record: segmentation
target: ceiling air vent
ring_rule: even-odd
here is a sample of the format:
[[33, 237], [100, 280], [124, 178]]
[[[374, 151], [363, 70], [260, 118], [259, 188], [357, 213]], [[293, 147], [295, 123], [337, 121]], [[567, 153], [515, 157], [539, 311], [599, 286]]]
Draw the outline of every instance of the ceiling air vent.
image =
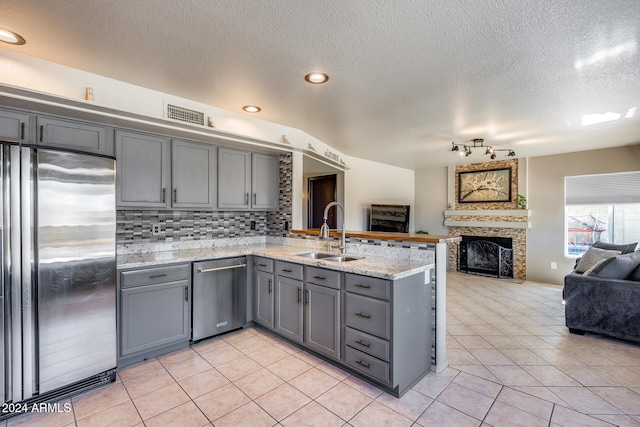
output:
[[205, 125], [204, 117], [204, 113], [199, 111], [189, 109], [170, 104], [166, 104], [167, 109], [166, 113], [168, 118], [184, 122], [201, 125]]

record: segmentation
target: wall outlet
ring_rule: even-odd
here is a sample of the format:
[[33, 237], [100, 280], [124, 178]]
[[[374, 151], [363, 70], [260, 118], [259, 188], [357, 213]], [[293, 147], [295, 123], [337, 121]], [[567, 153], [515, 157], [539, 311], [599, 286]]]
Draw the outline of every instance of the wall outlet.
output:
[[553, 270], [556, 270], [557, 268], [557, 262], [551, 262], [550, 268]]
[[255, 230], [256, 228], [256, 223], [255, 221], [251, 221], [250, 224], [250, 228], [251, 230]]
[[156, 235], [160, 234], [160, 224], [158, 223], [152, 223], [151, 226], [152, 235]]

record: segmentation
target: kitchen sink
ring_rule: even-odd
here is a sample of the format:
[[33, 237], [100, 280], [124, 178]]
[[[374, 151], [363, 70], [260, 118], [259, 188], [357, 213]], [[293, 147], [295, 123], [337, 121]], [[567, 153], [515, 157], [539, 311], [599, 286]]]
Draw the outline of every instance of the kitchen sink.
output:
[[340, 256], [332, 256], [324, 258], [325, 261], [336, 262], [345, 262], [357, 260], [361, 259], [362, 258], [348, 256], [342, 255], [338, 255]]
[[325, 258], [335, 257], [335, 254], [328, 253], [312, 252], [304, 252], [300, 253], [296, 253], [292, 255], [299, 256], [308, 258], [319, 259], [327, 259]]
[[321, 259], [326, 261], [335, 262], [344, 262], [356, 260], [361, 259], [361, 257], [355, 257], [344, 255], [337, 254], [333, 253], [313, 252], [302, 252], [300, 253], [295, 253], [292, 255], [308, 258], [317, 259]]

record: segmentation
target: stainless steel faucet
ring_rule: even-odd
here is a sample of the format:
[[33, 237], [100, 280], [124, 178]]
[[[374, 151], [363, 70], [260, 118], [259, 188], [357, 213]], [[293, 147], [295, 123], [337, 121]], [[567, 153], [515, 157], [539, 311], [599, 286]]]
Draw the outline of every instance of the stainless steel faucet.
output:
[[320, 230], [320, 237], [326, 240], [325, 244], [329, 253], [331, 250], [331, 241], [329, 235], [330, 228], [327, 223], [328, 215], [328, 210], [333, 206], [341, 207], [343, 215], [341, 241], [341, 245], [339, 248], [343, 254], [346, 253], [346, 234], [345, 225], [344, 221], [345, 217], [344, 207], [336, 201], [330, 203], [326, 206], [324, 210], [323, 223]]

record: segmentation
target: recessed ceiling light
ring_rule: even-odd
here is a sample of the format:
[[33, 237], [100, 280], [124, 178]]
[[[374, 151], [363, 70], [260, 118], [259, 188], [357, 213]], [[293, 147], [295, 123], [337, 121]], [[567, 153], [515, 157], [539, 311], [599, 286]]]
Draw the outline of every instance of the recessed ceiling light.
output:
[[313, 72], [306, 75], [305, 78], [306, 81], [313, 84], [321, 84], [326, 82], [329, 80], [329, 76], [327, 74], [320, 72]]
[[11, 44], [18, 45], [24, 45], [26, 42], [24, 38], [17, 34], [11, 31], [4, 29], [0, 28], [0, 41]]
[[257, 106], [251, 105], [246, 105], [241, 108], [246, 112], [251, 113], [257, 113], [261, 111], [261, 108]]

